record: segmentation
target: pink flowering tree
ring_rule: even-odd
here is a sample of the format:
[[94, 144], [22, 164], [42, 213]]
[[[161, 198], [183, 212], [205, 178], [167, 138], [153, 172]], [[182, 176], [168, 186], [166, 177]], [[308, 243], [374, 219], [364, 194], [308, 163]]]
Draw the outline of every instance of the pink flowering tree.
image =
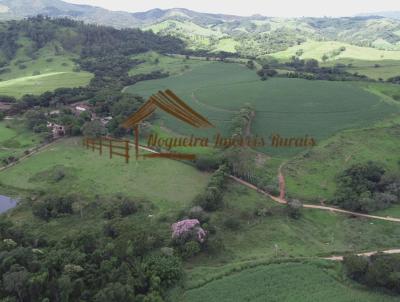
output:
[[185, 219], [172, 224], [172, 238], [175, 239], [184, 239], [182, 240], [188, 239], [194, 236], [197, 241], [201, 243], [205, 240], [207, 233], [201, 228], [200, 223], [197, 219]]

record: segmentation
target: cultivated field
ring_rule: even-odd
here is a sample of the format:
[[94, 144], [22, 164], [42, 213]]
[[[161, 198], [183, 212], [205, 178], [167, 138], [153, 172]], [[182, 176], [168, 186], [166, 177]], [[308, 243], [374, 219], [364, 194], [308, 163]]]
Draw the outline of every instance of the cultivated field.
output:
[[[233, 115], [243, 106], [247, 103], [252, 105], [256, 111], [256, 116], [252, 125], [252, 133], [262, 136], [269, 140], [270, 135], [277, 133], [283, 137], [303, 137], [307, 135], [312, 136], [318, 140], [322, 140], [343, 129], [365, 126], [398, 110], [397, 106], [381, 101], [379, 96], [369, 93], [353, 83], [345, 82], [311, 81], [299, 79], [273, 78], [262, 82], [257, 75], [243, 66], [236, 64], [210, 62], [196, 67], [182, 75], [178, 75], [167, 78], [142, 82], [126, 88], [126, 91], [147, 97], [161, 89], [171, 89], [191, 106], [200, 112], [216, 125], [217, 130], [197, 131], [188, 127], [184, 127], [182, 123], [161, 113], [163, 125], [178, 133], [187, 134], [195, 133], [211, 137], [218, 131], [228, 135]], [[262, 150], [272, 154], [282, 153], [287, 154], [293, 154], [296, 150], [265, 148]]]
[[383, 301], [392, 302], [397, 301], [396, 297], [379, 293], [372, 292], [354, 284], [346, 284], [340, 280], [340, 274], [336, 271], [340, 268], [338, 264], [326, 263], [328, 262], [310, 263], [290, 263], [272, 264], [248, 269], [241, 272], [232, 274], [198, 288], [187, 291], [183, 296], [181, 301], [195, 302], [198, 301], [238, 302], [247, 301], [257, 302], [266, 301], [305, 302], [316, 301], [330, 301], [353, 302], [359, 301], [374, 302]]

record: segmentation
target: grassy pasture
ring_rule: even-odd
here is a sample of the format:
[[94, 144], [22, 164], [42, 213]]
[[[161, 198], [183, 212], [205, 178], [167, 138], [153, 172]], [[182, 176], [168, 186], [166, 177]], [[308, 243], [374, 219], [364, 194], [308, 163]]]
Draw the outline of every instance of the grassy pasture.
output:
[[186, 60], [188, 59], [161, 55], [154, 52], [147, 52], [147, 53], [136, 55], [132, 57], [138, 60], [145, 61], [131, 69], [129, 72], [130, 75], [145, 74], [157, 71], [167, 72], [171, 75], [182, 74], [188, 71], [197, 66], [207, 63], [200, 60]]
[[0, 75], [0, 94], [13, 96], [18, 98], [25, 94], [40, 94], [44, 92], [54, 90], [63, 87], [73, 87], [84, 86], [88, 84], [93, 75], [84, 71], [75, 71], [76, 64], [73, 62], [74, 56], [70, 54], [63, 52], [56, 54], [55, 50], [56, 45], [50, 44], [43, 48], [37, 53], [35, 58], [28, 57], [26, 53], [30, 46], [28, 41], [21, 39], [20, 43], [24, 46], [18, 50], [16, 57], [11, 61], [9, 65], [4, 66]]
[[[116, 156], [111, 160], [106, 152], [101, 156], [96, 152], [83, 148], [79, 139], [65, 139], [36, 155], [26, 160], [14, 167], [0, 173], [0, 184], [18, 189], [55, 191], [60, 193], [77, 192], [85, 196], [93, 197], [94, 195], [107, 196], [120, 192], [135, 197], [143, 197], [155, 203], [161, 211], [166, 210], [174, 210], [190, 203], [196, 194], [201, 191], [208, 181], [208, 174], [199, 172], [194, 168], [176, 161], [157, 159], [136, 161], [133, 157], [129, 164], [125, 163], [123, 158]], [[55, 182], [51, 177], [54, 169], [61, 165], [65, 171], [65, 176], [60, 182]], [[130, 154], [133, 156], [133, 149]]]
[[381, 79], [386, 80], [391, 77], [400, 76], [400, 61], [392, 60], [365, 61], [351, 60], [345, 60], [348, 64], [352, 64], [352, 66], [347, 68], [347, 71], [353, 73], [357, 72], [360, 74], [365, 75], [370, 78], [378, 80]]
[[[318, 296], [331, 295], [325, 291], [334, 291], [332, 297], [341, 297], [340, 300], [332, 298], [332, 301], [380, 301], [391, 297], [351, 286], [342, 280], [339, 265], [318, 260], [316, 266], [312, 263], [285, 263], [259, 266], [283, 259], [302, 259], [332, 255], [340, 255], [352, 252], [389, 249], [397, 246], [400, 229], [396, 223], [355, 218], [323, 211], [304, 209], [302, 217], [298, 220], [289, 219], [284, 207], [251, 190], [229, 180], [224, 198], [225, 209], [211, 214], [210, 224], [216, 227], [218, 236], [223, 240], [224, 249], [211, 257], [199, 256], [190, 260], [186, 267], [187, 276], [182, 291], [178, 290], [172, 293], [171, 301], [212, 301], [216, 300], [231, 301], [287, 301], [319, 301]], [[276, 267], [273, 271], [264, 271], [263, 275], [257, 275], [256, 281], [247, 278], [247, 272], [254, 269], [244, 270], [255, 266], [254, 270]], [[224, 220], [230, 217], [239, 222], [239, 229], [232, 230], [225, 227]], [[255, 215], [256, 209], [268, 208], [270, 214], [263, 217]], [[281, 287], [289, 285], [295, 286], [286, 291]], [[292, 285], [291, 276], [295, 277]], [[331, 286], [325, 286], [326, 281]], [[234, 291], [231, 297], [229, 291]], [[298, 266], [298, 270], [291, 269]]]
[[[400, 60], [400, 51], [393, 51], [381, 50], [374, 48], [356, 46], [342, 42], [332, 41], [308, 41], [302, 44], [290, 47], [286, 50], [274, 53], [270, 55], [278, 59], [287, 60], [296, 55], [299, 50], [304, 51], [300, 58], [305, 59], [310, 59], [312, 58], [321, 61], [322, 56], [326, 55], [331, 58], [328, 60], [347, 59], [352, 59], [368, 61], [387, 60]], [[345, 50], [336, 56], [330, 56], [331, 52], [340, 48], [345, 46]]]
[[1, 160], [10, 156], [19, 157], [26, 150], [31, 148], [40, 143], [40, 136], [34, 133], [28, 131], [23, 128], [23, 125], [20, 125], [18, 121], [4, 121], [0, 123], [0, 166], [2, 165]]
[[221, 302], [225, 301], [229, 302], [242, 301], [283, 301], [287, 302], [336, 301], [346, 302], [365, 301], [397, 301], [396, 297], [381, 293], [369, 291], [363, 287], [343, 282], [340, 275], [340, 264], [331, 263], [321, 262], [288, 263], [274, 264], [252, 268], [235, 273], [209, 283], [199, 288], [192, 289], [184, 293], [180, 301], [190, 302], [203, 301], [211, 302], [216, 301]]
[[285, 167], [284, 171], [286, 178], [286, 187], [290, 195], [300, 197], [307, 200], [319, 200], [332, 198], [335, 190], [335, 178], [338, 173], [355, 163], [368, 161], [369, 160], [380, 162], [386, 166], [389, 170], [400, 170], [400, 157], [399, 153], [400, 145], [400, 136], [399, 119], [397, 118], [385, 124], [379, 125], [377, 127], [345, 131], [325, 141], [324, 143], [305, 154], [291, 160]]
[[[303, 209], [303, 215], [298, 221], [288, 217], [285, 207], [274, 202], [252, 190], [233, 182], [229, 182], [224, 198], [225, 208], [212, 214], [210, 224], [216, 226], [219, 234], [223, 240], [225, 250], [212, 258], [205, 258], [193, 259], [189, 267], [193, 269], [193, 273], [197, 273], [197, 266], [204, 267], [219, 265], [226, 263], [234, 263], [264, 259], [281, 258], [325, 256], [335, 254], [344, 254], [348, 252], [355, 252], [395, 248], [398, 244], [398, 238], [400, 231], [398, 223], [356, 218], [351, 218], [345, 215], [317, 210]], [[228, 217], [233, 218], [239, 223], [238, 230], [230, 229], [225, 226], [224, 222]], [[256, 214], [259, 209], [268, 209], [270, 213], [265, 216], [260, 216]]]
[[[391, 104], [381, 101], [379, 96], [370, 93], [351, 83], [320, 81], [310, 81], [299, 79], [273, 78], [262, 82], [255, 73], [240, 65], [214, 62], [209, 62], [192, 69], [184, 74], [161, 79], [142, 82], [126, 88], [127, 92], [135, 93], [146, 97], [160, 90], [169, 88], [175, 92], [192, 107], [207, 117], [218, 129], [200, 130], [190, 128], [161, 112], [162, 124], [176, 132], [186, 135], [195, 134], [212, 138], [217, 131], [225, 135], [229, 133], [233, 115], [245, 104], [250, 102], [256, 110], [256, 116], [252, 125], [252, 132], [265, 138], [268, 144], [270, 135], [277, 133], [283, 137], [303, 137], [307, 135], [312, 136], [318, 140], [324, 139], [336, 132], [347, 128], [360, 127], [370, 124], [399, 109]], [[292, 154], [300, 150], [267, 147], [262, 150], [272, 154]]]
[[19, 98], [26, 94], [30, 94], [37, 95], [45, 92], [54, 90], [57, 88], [78, 87], [87, 85], [92, 77], [91, 73], [83, 72], [78, 73], [74, 72], [52, 72], [39, 75], [22, 77], [0, 82], [0, 94], [12, 96]]

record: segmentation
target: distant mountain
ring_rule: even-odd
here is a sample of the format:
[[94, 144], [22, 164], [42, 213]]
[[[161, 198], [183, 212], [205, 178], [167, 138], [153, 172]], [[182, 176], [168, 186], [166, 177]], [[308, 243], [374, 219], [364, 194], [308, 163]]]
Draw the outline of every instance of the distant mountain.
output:
[[31, 16], [35, 16], [39, 14], [55, 17], [68, 17], [77, 20], [84, 21], [88, 23], [93, 23], [113, 26], [118, 28], [125, 27], [134, 27], [138, 26], [138, 22], [131, 13], [110, 11], [102, 8], [92, 6], [72, 4], [59, 0], [0, 0], [0, 19], [18, 19]]
[[359, 16], [378, 16], [386, 18], [399, 19], [400, 19], [400, 11], [385, 11], [381, 12], [369, 13], [363, 14], [359, 14]]
[[172, 35], [184, 40], [189, 48], [198, 50], [234, 52], [249, 56], [259, 56], [283, 50], [302, 43], [308, 40], [321, 41], [335, 41], [387, 50], [400, 50], [400, 20], [395, 19], [400, 13], [379, 13], [383, 16], [364, 16], [333, 18], [274, 18], [257, 15], [245, 17], [222, 14], [201, 13], [182, 8], [176, 8], [163, 10], [158, 8], [143, 12], [132, 13], [110, 11], [102, 8], [85, 5], [70, 4], [60, 0], [0, 0], [0, 19], [16, 19], [40, 14], [55, 17], [66, 17], [86, 22], [112, 26], [119, 28], [127, 27], [132, 28], [136, 27], [146, 30], [151, 30], [162, 35]]

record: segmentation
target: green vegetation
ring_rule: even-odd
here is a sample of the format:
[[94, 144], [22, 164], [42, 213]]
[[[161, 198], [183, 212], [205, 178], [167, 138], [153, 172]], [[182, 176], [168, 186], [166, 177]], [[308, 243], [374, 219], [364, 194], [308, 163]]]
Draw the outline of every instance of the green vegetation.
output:
[[[393, 64], [400, 61], [399, 40], [391, 34], [399, 30], [400, 22], [374, 18], [306, 18], [295, 20], [241, 18], [233, 22], [218, 21], [222, 17], [177, 10], [174, 19], [158, 20], [159, 11], [146, 26], [163, 35], [131, 29], [122, 30], [79, 23], [66, 19], [53, 20], [43, 17], [0, 23], [0, 93], [19, 98], [6, 113], [16, 120], [0, 122], [0, 159], [20, 156], [48, 135], [47, 121], [64, 125], [67, 135], [131, 137], [132, 133], [121, 128], [121, 123], [158, 90], [170, 89], [214, 124], [216, 129], [194, 129], [159, 110], [141, 126], [142, 144], [151, 132], [161, 137], [194, 135], [208, 137], [212, 146], [217, 132], [227, 137], [262, 137], [267, 145], [259, 148], [175, 148], [171, 151], [196, 153], [200, 157], [193, 163], [162, 159], [135, 160], [132, 144], [128, 164], [119, 156], [82, 147], [82, 138], [64, 138], [0, 173], [1, 194], [21, 197], [21, 202], [15, 209], [0, 217], [0, 297], [7, 300], [36, 301], [164, 301], [168, 290], [176, 286], [170, 294], [170, 301], [320, 301], [394, 301], [394, 297], [378, 292], [369, 291], [345, 277], [340, 264], [316, 258], [397, 247], [400, 230], [393, 222], [351, 217], [334, 212], [303, 208], [302, 203], [332, 201], [342, 207], [363, 212], [379, 210], [378, 215], [400, 216], [398, 176], [389, 176], [400, 172], [399, 144], [400, 82]], [[366, 270], [353, 269], [349, 277], [371, 286], [398, 290], [398, 258], [375, 263], [373, 258]], [[276, 196], [280, 194], [277, 173], [282, 163], [286, 182], [288, 205], [281, 205], [256, 191], [228, 179], [224, 173], [233, 174]], [[316, 139], [316, 148], [290, 148], [280, 141], [306, 137]], [[90, 109], [79, 115], [74, 112], [73, 103], [84, 103]], [[362, 261], [354, 260], [356, 268], [366, 268]], [[389, 277], [382, 283], [378, 283], [381, 273]], [[188, 43], [172, 37], [168, 33], [180, 37]], [[369, 30], [360, 30], [371, 22]], [[3, 96], [5, 103], [14, 100]], [[365, 164], [373, 159], [378, 164]]]
[[372, 128], [367, 128], [356, 130], [346, 130], [325, 141], [318, 146], [300, 156], [292, 159], [285, 165], [284, 172], [286, 179], [286, 187], [289, 195], [297, 197], [304, 200], [318, 202], [333, 198], [336, 186], [335, 181], [336, 176], [343, 170], [356, 163], [362, 163], [370, 160], [383, 164], [388, 171], [399, 171], [399, 142], [398, 120], [390, 120]]
[[154, 52], [150, 52], [148, 53], [142, 54], [134, 56], [133, 58], [142, 62], [138, 65], [134, 66], [129, 72], [129, 75], [147, 74], [152, 72], [159, 71], [163, 73], [167, 73], [170, 75], [177, 75], [182, 74], [188, 71], [197, 66], [202, 65], [207, 63], [200, 60], [189, 60], [185, 58], [181, 58], [163, 55], [158, 54]]
[[400, 63], [399, 61], [391, 60], [387, 60], [383, 59], [374, 61], [362, 61], [354, 59], [347, 59], [345, 60], [339, 60], [330, 62], [330, 64], [334, 63], [339, 64], [344, 64], [348, 67], [346, 69], [348, 72], [361, 74], [366, 76], [372, 79], [379, 80], [381, 79], [386, 80], [392, 77], [400, 75], [399, 67]]
[[[252, 124], [251, 133], [265, 138], [270, 143], [268, 137], [273, 134], [278, 134], [282, 137], [303, 137], [307, 135], [314, 137], [318, 142], [343, 129], [368, 125], [381, 118], [398, 110], [390, 104], [380, 101], [378, 97], [365, 91], [350, 83], [319, 81], [309, 81], [297, 79], [273, 78], [267, 81], [260, 81], [255, 73], [239, 65], [233, 64], [211, 62], [195, 68], [182, 75], [155, 80], [142, 82], [128, 88], [124, 91], [147, 97], [161, 89], [171, 89], [192, 107], [200, 112], [216, 125], [218, 131], [223, 134], [230, 133], [232, 116], [245, 103], [249, 103], [255, 110], [256, 115]], [[163, 125], [178, 133], [188, 135], [193, 134], [204, 135], [212, 138], [216, 131], [211, 130], [199, 131], [190, 127], [182, 127], [182, 123], [161, 113]], [[300, 151], [295, 148], [272, 148], [267, 146], [263, 151], [274, 154], [288, 154]]]
[[393, 204], [400, 204], [400, 174], [390, 174], [379, 164], [369, 161], [366, 163], [361, 163], [353, 165], [339, 174], [337, 177], [337, 185], [338, 189], [335, 194], [334, 203], [347, 209], [360, 212], [370, 212], [375, 210], [388, 208]]
[[0, 122], [0, 166], [6, 164], [10, 162], [9, 157], [17, 158], [23, 155], [25, 151], [37, 146], [42, 139], [39, 135], [28, 131], [17, 121], [6, 121]]
[[399, 276], [400, 268], [399, 263], [400, 259], [399, 255], [392, 255], [378, 254], [370, 257], [369, 259], [365, 257], [355, 255], [349, 256], [344, 258], [344, 266], [345, 266], [347, 275], [351, 278], [372, 288], [385, 288], [397, 293], [400, 293], [399, 282]]
[[[367, 61], [388, 60], [400, 60], [400, 51], [393, 51], [381, 50], [373, 48], [356, 46], [346, 43], [334, 41], [309, 41], [289, 48], [283, 51], [272, 54], [274, 58], [285, 60], [289, 59], [301, 50], [301, 58], [322, 60], [323, 56], [326, 56], [326, 60], [349, 59], [354, 59]], [[334, 51], [339, 49], [344, 47], [344, 50], [337, 53]]]
[[[129, 196], [146, 198], [153, 201], [162, 211], [167, 211], [173, 208], [179, 208], [189, 203], [194, 197], [199, 192], [205, 187], [209, 174], [197, 172], [193, 167], [175, 161], [159, 159], [155, 160], [139, 161], [131, 160], [129, 164], [125, 164], [124, 159], [116, 156], [110, 161], [107, 153], [102, 156], [97, 153], [84, 148], [80, 139], [67, 139], [54, 145], [31, 158], [26, 160], [15, 167], [0, 175], [0, 183], [5, 186], [9, 186], [25, 190], [43, 190], [53, 192], [66, 193], [76, 191], [85, 196], [96, 194], [100, 196], [109, 196], [118, 192], [124, 193]], [[57, 182], [50, 181], [46, 174], [51, 173], [55, 166], [64, 166], [65, 176]], [[175, 192], [180, 192], [178, 197]], [[133, 156], [133, 149], [130, 154]]]
[[352, 285], [343, 283], [338, 272], [339, 265], [325, 262], [317, 262], [289, 263], [273, 264], [265, 266], [261, 266], [245, 270], [241, 272], [232, 274], [207, 284], [199, 288], [192, 289], [186, 292], [180, 301], [196, 302], [197, 301], [267, 301], [323, 301], [341, 301], [345, 302], [358, 301], [394, 301], [397, 299], [388, 295], [370, 292], [363, 288], [356, 287]]
[[37, 95], [43, 93], [47, 91], [52, 91], [58, 88], [63, 87], [76, 87], [83, 86], [87, 85], [92, 77], [90, 73], [83, 72], [79, 73], [69, 72], [54, 72], [33, 76], [21, 77], [14, 79], [0, 82], [0, 90], [2, 94], [7, 95], [13, 96], [18, 98], [26, 94], [32, 94]]

